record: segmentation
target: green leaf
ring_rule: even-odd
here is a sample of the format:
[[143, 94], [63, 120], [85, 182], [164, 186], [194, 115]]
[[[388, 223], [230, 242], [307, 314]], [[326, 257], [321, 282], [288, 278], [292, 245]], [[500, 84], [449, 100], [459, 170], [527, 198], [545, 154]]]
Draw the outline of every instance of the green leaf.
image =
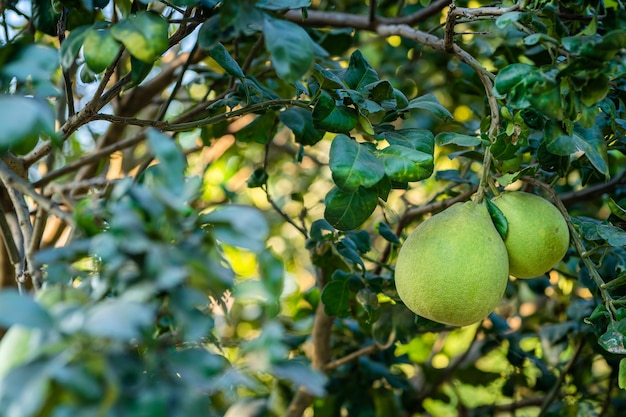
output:
[[341, 133], [346, 133], [355, 128], [358, 122], [358, 112], [353, 108], [347, 107], [342, 105], [338, 106], [332, 96], [325, 91], [322, 91], [318, 100], [313, 110], [312, 116], [315, 128], [322, 129], [330, 132]]
[[262, 115], [257, 117], [247, 125], [235, 133], [235, 137], [238, 141], [248, 143], [253, 142], [265, 144], [272, 140], [275, 134], [277, 126], [276, 120], [277, 122], [276, 112], [272, 111], [268, 111]]
[[149, 63], [142, 61], [138, 59], [133, 56], [130, 57], [131, 67], [131, 83], [124, 88], [129, 89], [141, 83], [149, 74], [153, 67], [153, 62]]
[[172, 137], [153, 129], [149, 129], [147, 133], [147, 139], [150, 149], [160, 163], [157, 165], [160, 177], [171, 191], [178, 195], [181, 195], [184, 184], [184, 176], [187, 165], [187, 162], [184, 154]]
[[442, 119], [453, 119], [452, 115], [438, 100], [433, 94], [426, 94], [410, 101], [408, 106], [400, 110], [405, 111], [413, 109], [420, 109], [428, 111], [432, 113], [436, 116]]
[[117, 40], [123, 44], [132, 56], [146, 63], [152, 63], [166, 51], [169, 45], [168, 33], [169, 23], [161, 16], [151, 12], [144, 11], [130, 16], [114, 25], [111, 29], [111, 35]]
[[609, 164], [607, 146], [604, 140], [602, 132], [598, 126], [593, 126], [589, 128], [583, 128], [578, 124], [576, 124], [573, 131], [572, 140], [577, 149], [583, 151], [596, 170], [606, 176], [610, 175], [608, 165]]
[[61, 67], [65, 70], [69, 69], [73, 64], [92, 26], [81, 26], [71, 31], [60, 47], [59, 54]]
[[26, 44], [12, 48], [8, 47], [2, 48], [4, 51], [0, 50], [0, 53], [11, 53], [6, 62], [0, 64], [0, 76], [7, 79], [15, 78], [18, 81], [30, 84], [40, 97], [59, 95], [51, 81], [52, 77], [58, 66], [59, 62], [58, 51], [54, 48], [48, 46], [37, 44]]
[[503, 14], [496, 19], [495, 23], [498, 28], [502, 29], [509, 25], [518, 21], [523, 17], [523, 13], [518, 11], [514, 11], [512, 12], [508, 12]]
[[582, 89], [581, 94], [581, 100], [584, 105], [588, 106], [592, 106], [601, 101], [606, 97], [609, 92], [610, 88], [609, 80], [607, 76], [603, 74], [599, 74], [599, 75], [587, 81], [585, 88]]
[[386, 240], [392, 243], [399, 244], [400, 244], [400, 241], [398, 237], [394, 231], [390, 228], [388, 224], [384, 222], [379, 222], [377, 230], [379, 235], [380, 235]]
[[561, 100], [562, 96], [561, 95], [560, 89], [556, 81], [542, 75], [541, 79], [527, 81], [525, 95], [532, 107], [549, 117], [559, 120], [564, 119], [564, 111]]
[[430, 130], [413, 128], [409, 128], [407, 129], [403, 129], [387, 131], [382, 132], [383, 137], [388, 141], [390, 145], [396, 145], [403, 146], [423, 152], [432, 155], [434, 151], [434, 136]]
[[622, 220], [626, 220], [626, 209], [621, 206], [612, 198], [609, 197], [606, 201], [606, 203], [608, 206], [611, 212], [611, 214], [617, 217]]
[[597, 233], [602, 239], [606, 240], [609, 245], [616, 247], [622, 247], [626, 246], [626, 232], [619, 228], [611, 225], [606, 224], [602, 224], [597, 226]]
[[291, 107], [279, 113], [279, 118], [284, 125], [291, 129], [294, 134], [296, 142], [306, 146], [311, 146], [316, 144], [324, 137], [325, 131], [317, 129], [314, 126], [312, 112], [306, 109], [298, 107]]
[[229, 245], [244, 248], [258, 253], [265, 249], [266, 245], [266, 241], [269, 235], [269, 227], [267, 221], [262, 213], [255, 207], [231, 204], [229, 205], [223, 205], [211, 212], [201, 217], [206, 226], [207, 230], [211, 232], [217, 239]]
[[89, 334], [95, 336], [109, 338], [117, 340], [128, 341], [139, 337], [144, 330], [152, 324], [155, 318], [155, 310], [152, 306], [136, 302], [131, 302], [120, 299], [109, 299], [93, 306], [87, 313], [84, 325], [84, 330]]
[[338, 187], [343, 190], [349, 192], [355, 191], [361, 186], [367, 188], [372, 187], [381, 180], [385, 173], [385, 168], [372, 152], [366, 145], [359, 143], [345, 135], [340, 134], [336, 136], [331, 145], [330, 152], [330, 167], [333, 179]]
[[362, 187], [354, 192], [344, 192], [335, 186], [325, 197], [325, 206], [324, 216], [329, 223], [338, 230], [352, 230], [357, 228], [366, 221], [376, 208], [378, 201], [378, 196], [375, 189], [366, 189]]
[[352, 89], [361, 92], [369, 91], [365, 87], [379, 80], [379, 77], [376, 71], [372, 68], [359, 50], [357, 50], [350, 56], [349, 65], [343, 77], [344, 82]]
[[376, 152], [376, 156], [381, 160], [384, 166], [385, 173], [394, 181], [403, 182], [413, 182], [425, 179], [431, 176], [434, 168], [434, 162], [433, 155], [416, 150], [397, 145], [391, 145]]
[[611, 353], [616, 354], [622, 355], [626, 354], [626, 350], [624, 336], [617, 328], [617, 325], [613, 322], [611, 322], [608, 327], [605, 333], [601, 335], [598, 339], [598, 343], [607, 351]]
[[89, 68], [96, 73], [100, 73], [113, 64], [121, 49], [121, 45], [112, 37], [110, 29], [93, 29], [88, 31], [84, 41], [83, 50], [85, 61]]
[[488, 199], [486, 200], [488, 211], [496, 229], [499, 233], [503, 240], [505, 239], [508, 231], [508, 222], [506, 218], [500, 208]]
[[7, 328], [14, 325], [18, 325], [26, 327], [47, 329], [54, 325], [52, 319], [46, 310], [30, 296], [22, 295], [15, 289], [6, 289], [0, 292], [0, 326]]
[[246, 76], [237, 62], [230, 54], [221, 42], [216, 45], [207, 50], [207, 52], [221, 67], [225, 69], [228, 74], [235, 77], [242, 78]]
[[5, 152], [11, 148], [16, 147], [34, 138], [38, 138], [41, 133], [51, 136], [55, 136], [54, 126], [55, 118], [51, 108], [44, 102], [37, 99], [17, 96], [0, 95], [0, 127], [0, 153]]
[[198, 45], [202, 50], [207, 51], [215, 47], [218, 42], [223, 38], [226, 33], [220, 26], [220, 14], [214, 14], [206, 19], [202, 24], [198, 32]]
[[290, 22], [266, 16], [263, 25], [263, 32], [266, 49], [270, 52], [270, 59], [277, 74], [280, 78], [290, 83], [295, 83], [312, 67], [314, 55], [313, 42], [307, 32], [300, 26]]
[[247, 181], [247, 186], [250, 188], [257, 188], [262, 186], [266, 184], [269, 176], [265, 168], [261, 167], [257, 167], [250, 176]]
[[349, 280], [335, 280], [328, 282], [324, 287], [321, 296], [322, 303], [323, 301], [325, 313], [329, 316], [342, 318], [348, 316], [350, 312], [349, 307], [350, 297]]
[[536, 71], [536, 67], [528, 64], [511, 64], [498, 72], [495, 80], [494, 87], [497, 91], [498, 94], [502, 95], [510, 93], [513, 89], [525, 80], [529, 74]]
[[555, 155], [566, 156], [570, 155], [578, 150], [577, 146], [569, 135], [565, 132], [563, 130], [560, 123], [551, 120], [546, 123], [544, 130], [544, 140], [547, 150]]
[[480, 138], [463, 134], [452, 132], [440, 132], [435, 138], [435, 143], [439, 146], [444, 146], [450, 144], [454, 144], [458, 146], [471, 147], [480, 145], [482, 142]]
[[283, 292], [284, 284], [284, 266], [281, 258], [266, 248], [258, 257], [259, 268], [262, 281], [267, 291], [277, 301]]

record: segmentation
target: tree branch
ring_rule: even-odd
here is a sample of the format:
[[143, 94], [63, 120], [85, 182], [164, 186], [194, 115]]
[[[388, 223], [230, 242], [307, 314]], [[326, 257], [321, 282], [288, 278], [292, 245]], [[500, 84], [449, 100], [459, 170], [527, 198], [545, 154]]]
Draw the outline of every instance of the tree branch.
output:
[[434, 16], [449, 4], [449, 0], [436, 0], [427, 6], [409, 15], [391, 18], [387, 18], [378, 16], [373, 20], [368, 16], [364, 16], [347, 13], [335, 12], [326, 12], [314, 10], [307, 10], [307, 14], [305, 18], [299, 10], [290, 10], [284, 15], [285, 19], [306, 26], [325, 26], [351, 28], [364, 30], [375, 31], [377, 26], [382, 25], [414, 25], [425, 20], [430, 17]]
[[[332, 357], [330, 345], [331, 333], [333, 322], [333, 318], [325, 314], [323, 301], [319, 300], [314, 319], [312, 334], [313, 347], [312, 366], [313, 369], [323, 371], [325, 367]], [[309, 393], [302, 387], [300, 387], [291, 401], [286, 411], [285, 417], [301, 417], [305, 411], [313, 401], [314, 396]], [[321, 290], [327, 281], [327, 272], [321, 269], [318, 284]]]
[[[0, 161], [0, 178], [11, 195], [11, 190], [17, 191], [22, 194], [28, 196], [38, 204], [54, 215], [58, 217], [70, 225], [74, 225], [74, 220], [70, 214], [60, 209], [55, 203], [38, 193], [33, 187], [33, 186], [10, 170], [4, 162]], [[21, 205], [21, 201], [12, 201], [16, 206]]]

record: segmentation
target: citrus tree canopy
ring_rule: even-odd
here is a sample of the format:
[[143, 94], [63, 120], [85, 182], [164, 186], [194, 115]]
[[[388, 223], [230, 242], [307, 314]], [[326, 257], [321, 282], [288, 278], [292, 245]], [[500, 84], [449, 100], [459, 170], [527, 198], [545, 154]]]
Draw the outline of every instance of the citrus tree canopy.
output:
[[[345, 0], [0, 0], [0, 407], [0, 417], [236, 417], [591, 416], [619, 416], [626, 408], [626, 10], [623, 0]], [[461, 206], [478, 215], [478, 220], [459, 216]]]

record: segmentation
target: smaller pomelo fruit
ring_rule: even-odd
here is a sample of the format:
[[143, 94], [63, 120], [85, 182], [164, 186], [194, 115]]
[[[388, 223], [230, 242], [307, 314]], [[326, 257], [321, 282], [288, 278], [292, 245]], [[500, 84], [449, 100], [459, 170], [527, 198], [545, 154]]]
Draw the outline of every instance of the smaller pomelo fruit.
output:
[[470, 202], [455, 204], [421, 223], [408, 237], [402, 246], [398, 256], [395, 272], [395, 284], [399, 296], [408, 308], [418, 315], [440, 323], [456, 326], [464, 326], [480, 321], [493, 311], [502, 298], [508, 279], [508, 258], [505, 246], [493, 223], [485, 205]]
[[508, 230], [504, 241], [509, 256], [510, 274], [519, 278], [531, 278], [539, 276], [548, 271], [563, 258], [569, 246], [569, 233], [567, 223], [557, 208], [548, 201], [536, 195], [524, 192], [506, 192], [492, 199], [493, 203], [500, 209], [507, 220]]

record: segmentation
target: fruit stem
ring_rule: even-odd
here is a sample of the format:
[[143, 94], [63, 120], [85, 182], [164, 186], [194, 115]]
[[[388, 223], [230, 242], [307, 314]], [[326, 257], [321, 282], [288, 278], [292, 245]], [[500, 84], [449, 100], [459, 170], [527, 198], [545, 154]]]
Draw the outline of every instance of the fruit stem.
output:
[[484, 197], [486, 186], [488, 185], [489, 181], [488, 181], [490, 169], [491, 159], [491, 151], [490, 149], [491, 145], [487, 145], [485, 149], [483, 161], [482, 174], [478, 188], [476, 194], [474, 198], [475, 203], [480, 204]]

